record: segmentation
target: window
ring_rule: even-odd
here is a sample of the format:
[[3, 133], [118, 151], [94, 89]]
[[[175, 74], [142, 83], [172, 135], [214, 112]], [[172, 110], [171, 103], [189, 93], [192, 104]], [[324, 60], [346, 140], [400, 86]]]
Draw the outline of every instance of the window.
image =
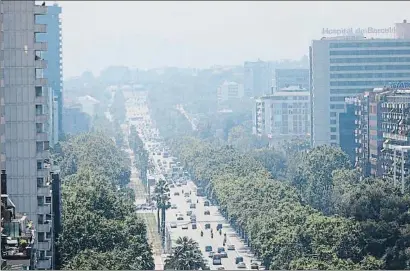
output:
[[43, 169], [43, 164], [41, 160], [38, 160], [37, 163], [37, 170], [39, 170]]
[[[45, 236], [44, 232], [38, 232], [38, 241], [40, 242], [44, 242], [45, 240]], [[43, 252], [43, 259], [44, 257], [44, 252], [45, 251], [40, 251], [40, 256], [41, 254], [41, 252]]]
[[36, 142], [36, 152], [38, 153], [43, 151], [43, 142]]
[[44, 178], [40, 177], [38, 178], [37, 179], [37, 186], [40, 187], [44, 186]]
[[46, 239], [51, 239], [51, 232], [47, 232], [46, 235]]
[[42, 115], [43, 113], [43, 106], [41, 105], [37, 105], [35, 106], [36, 110], [36, 115]]
[[337, 124], [336, 121], [337, 120], [331, 119], [330, 122], [331, 125], [336, 125]]
[[37, 196], [38, 207], [39, 206], [43, 206], [44, 204], [44, 197], [42, 196]]
[[35, 75], [36, 79], [42, 79], [44, 77], [43, 70], [44, 69], [39, 68], [37, 69], [35, 69]]
[[44, 131], [44, 124], [42, 123], [36, 123], [36, 129], [37, 133], [43, 133]]
[[331, 127], [330, 130], [330, 132], [336, 132], [336, 127]]
[[51, 203], [51, 197], [46, 197], [45, 202], [47, 203]]
[[332, 140], [336, 140], [337, 138], [337, 136], [335, 135], [331, 135], [330, 139]]
[[51, 214], [46, 214], [46, 220], [49, 221], [51, 220]]
[[38, 219], [38, 224], [44, 224], [44, 216], [42, 214], [39, 214], [37, 215]]
[[49, 150], [49, 141], [44, 141], [43, 144], [44, 142], [43, 147], [44, 150]]
[[36, 86], [35, 89], [36, 97], [40, 97], [43, 96], [43, 91], [41, 86]]

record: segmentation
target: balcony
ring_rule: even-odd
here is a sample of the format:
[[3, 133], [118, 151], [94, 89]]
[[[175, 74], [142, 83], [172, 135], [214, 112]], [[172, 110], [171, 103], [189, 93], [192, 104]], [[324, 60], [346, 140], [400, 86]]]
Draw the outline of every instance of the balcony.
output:
[[47, 42], [35, 42], [34, 45], [34, 50], [39, 51], [47, 51], [48, 47]]
[[51, 228], [51, 221], [45, 221], [48, 223], [42, 224], [38, 224], [37, 227], [37, 231], [40, 232], [46, 232], [46, 233], [50, 232]]
[[35, 24], [34, 27], [34, 33], [47, 33], [47, 25], [45, 24]]
[[37, 15], [46, 15], [47, 13], [47, 6], [35, 5], [34, 10], [34, 14]]
[[51, 214], [51, 204], [43, 204], [45, 205], [38, 206], [38, 210], [37, 213], [40, 214]]
[[41, 186], [37, 188], [38, 194], [38, 196], [50, 196], [51, 194], [51, 190], [50, 186]]
[[40, 115], [36, 115], [36, 123], [46, 123], [49, 119], [49, 115], [47, 114], [38, 114]]
[[43, 241], [38, 241], [38, 243], [36, 247], [37, 250], [45, 250], [47, 251], [51, 249], [51, 241], [45, 240]]
[[39, 78], [35, 79], [35, 85], [38, 86], [46, 86], [47, 84], [47, 79], [43, 78]]
[[35, 68], [39, 68], [43, 69], [47, 68], [47, 62], [46, 60], [36, 59], [35, 62]]
[[38, 259], [38, 261], [36, 265], [36, 269], [51, 269], [51, 258], [40, 258], [42, 259]]

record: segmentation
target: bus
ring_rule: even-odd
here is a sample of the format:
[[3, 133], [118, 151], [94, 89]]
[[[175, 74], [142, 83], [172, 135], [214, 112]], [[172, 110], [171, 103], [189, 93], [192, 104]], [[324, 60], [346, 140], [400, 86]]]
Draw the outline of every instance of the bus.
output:
[[221, 259], [221, 255], [217, 253], [216, 252], [213, 256], [212, 261], [213, 261], [213, 265], [220, 265], [222, 264]]

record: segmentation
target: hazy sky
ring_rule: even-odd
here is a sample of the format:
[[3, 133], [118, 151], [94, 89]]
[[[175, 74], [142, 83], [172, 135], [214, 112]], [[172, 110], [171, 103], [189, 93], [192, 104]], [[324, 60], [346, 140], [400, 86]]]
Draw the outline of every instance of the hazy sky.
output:
[[79, 75], [87, 69], [96, 73], [110, 65], [126, 65], [131, 67], [148, 68], [168, 66], [193, 67], [206, 67], [216, 64], [240, 64], [247, 60], [255, 60], [259, 58], [264, 60], [297, 59], [308, 53], [308, 47], [312, 39], [317, 39], [321, 37], [322, 28], [365, 28], [369, 27], [387, 28], [404, 19], [409, 19], [410, 2], [254, 2], [224, 2], [220, 1], [210, 2], [147, 2], [95, 1], [91, 2], [81, 1], [58, 1], [63, 9], [62, 19], [63, 35], [64, 78]]

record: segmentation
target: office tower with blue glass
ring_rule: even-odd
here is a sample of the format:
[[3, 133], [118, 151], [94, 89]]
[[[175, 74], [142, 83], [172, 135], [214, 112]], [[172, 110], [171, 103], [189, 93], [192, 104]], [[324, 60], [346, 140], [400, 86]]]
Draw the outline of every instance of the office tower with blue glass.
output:
[[314, 40], [310, 48], [310, 72], [312, 135], [312, 146], [327, 145], [339, 146], [341, 137], [340, 114], [345, 112], [345, 100], [356, 96], [376, 87], [382, 87], [397, 83], [398, 82], [410, 82], [410, 24], [405, 21], [396, 25], [395, 38], [366, 38], [362, 36], [348, 36], [329, 38], [323, 38], [319, 40]]
[[44, 71], [45, 76], [48, 78], [48, 84], [49, 90], [52, 95], [50, 95], [50, 112], [51, 120], [50, 143], [53, 145], [57, 143], [59, 138], [63, 133], [62, 124], [63, 98], [62, 64], [62, 46], [61, 23], [60, 15], [62, 11], [61, 7], [56, 4], [47, 7], [47, 14], [38, 17], [37, 21], [39, 23], [47, 25], [47, 32], [38, 35], [38, 40], [41, 41], [47, 42], [48, 46], [48, 50], [41, 55], [47, 63], [47, 67]]

